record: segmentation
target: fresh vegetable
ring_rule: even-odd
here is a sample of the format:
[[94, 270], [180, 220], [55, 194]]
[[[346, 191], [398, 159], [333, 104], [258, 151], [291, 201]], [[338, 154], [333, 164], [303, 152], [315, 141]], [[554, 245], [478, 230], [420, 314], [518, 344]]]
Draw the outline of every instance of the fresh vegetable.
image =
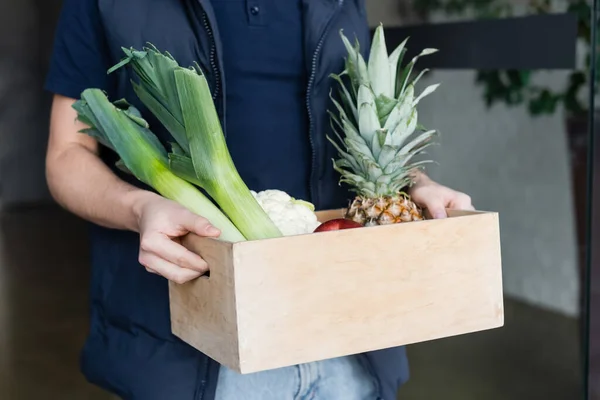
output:
[[87, 89], [81, 94], [81, 99], [74, 103], [73, 107], [78, 113], [78, 119], [90, 127], [82, 131], [95, 138], [102, 144], [114, 150], [120, 157], [121, 164], [139, 180], [152, 187], [163, 196], [177, 202], [193, 212], [204, 215], [215, 227], [221, 230], [220, 239], [233, 242], [244, 241], [244, 237], [231, 221], [204, 195], [190, 183], [172, 173], [169, 168], [166, 150], [150, 130], [148, 124], [141, 116], [138, 110], [123, 100], [117, 101], [112, 104], [101, 90], [95, 89]]
[[312, 233], [319, 223], [312, 204], [305, 201], [295, 199], [285, 192], [278, 190], [271, 189], [262, 191], [258, 193], [251, 191], [261, 206], [285, 236]]
[[[178, 202], [192, 211], [205, 217], [222, 232], [221, 239], [233, 242], [277, 237], [312, 232], [318, 224], [313, 204], [295, 199], [280, 190], [273, 189], [260, 192], [250, 191], [239, 175], [230, 156], [206, 79], [196, 64], [192, 69], [181, 68], [168, 53], [163, 54], [151, 45], [143, 51], [123, 49], [127, 57], [109, 71], [109, 73], [130, 63], [140, 80], [132, 84], [139, 98], [171, 133], [174, 139], [169, 153], [152, 132], [138, 110], [123, 100], [112, 103], [99, 89], [87, 89], [74, 105], [79, 119], [91, 127], [82, 131], [120, 155], [118, 166], [166, 197]], [[213, 201], [205, 196], [196, 186], [205, 190]]]
[[127, 57], [109, 71], [110, 72], [129, 64], [140, 79], [139, 83], [132, 83], [139, 98], [145, 105], [170, 132], [175, 140], [172, 147], [170, 168], [175, 174], [203, 188], [225, 213], [245, 237], [250, 240], [280, 237], [282, 233], [261, 206], [241, 178], [230, 156], [220, 122], [206, 78], [197, 64], [192, 68], [182, 68], [168, 53], [162, 54], [155, 47], [151, 46], [142, 51], [122, 49]]
[[421, 210], [402, 190], [413, 183], [413, 171], [431, 160], [413, 161], [413, 157], [424, 153], [424, 149], [432, 145], [437, 131], [421, 129], [417, 123], [417, 106], [420, 100], [437, 89], [437, 84], [426, 87], [419, 96], [415, 97], [415, 84], [427, 70], [423, 70], [413, 80], [411, 75], [417, 59], [421, 56], [435, 53], [436, 49], [425, 49], [405, 66], [401, 67], [407, 40], [402, 43], [388, 56], [382, 24], [374, 32], [368, 63], [362, 57], [358, 42], [353, 47], [344, 34], [340, 33], [348, 53], [344, 72], [331, 75], [339, 84], [341, 103], [332, 98], [338, 113], [331, 112], [332, 127], [338, 139], [328, 138], [336, 146], [340, 157], [334, 161], [334, 167], [341, 175], [341, 183], [346, 183], [357, 195], [345, 213], [346, 218], [367, 226], [422, 220], [424, 216]]
[[360, 228], [364, 226], [357, 222], [343, 218], [339, 218], [337, 219], [333, 219], [325, 222], [319, 225], [313, 232], [321, 232], [339, 230], [347, 229]]

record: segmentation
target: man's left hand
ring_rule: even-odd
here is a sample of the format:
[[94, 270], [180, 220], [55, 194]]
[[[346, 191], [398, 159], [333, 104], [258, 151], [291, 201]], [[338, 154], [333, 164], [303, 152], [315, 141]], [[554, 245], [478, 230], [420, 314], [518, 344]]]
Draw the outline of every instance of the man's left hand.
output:
[[419, 173], [413, 186], [409, 189], [408, 193], [413, 201], [419, 206], [425, 209], [435, 219], [445, 218], [447, 216], [446, 209], [471, 210], [475, 210], [471, 202], [471, 198], [467, 194], [456, 191], [433, 181], [423, 173]]

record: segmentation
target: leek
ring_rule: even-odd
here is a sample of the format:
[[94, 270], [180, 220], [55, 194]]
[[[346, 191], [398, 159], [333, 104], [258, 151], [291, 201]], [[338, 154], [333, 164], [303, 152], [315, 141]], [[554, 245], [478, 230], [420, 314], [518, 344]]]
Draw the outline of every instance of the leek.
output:
[[119, 164], [123, 166], [140, 181], [152, 187], [164, 197], [177, 202], [191, 211], [206, 218], [221, 231], [220, 240], [235, 242], [247, 240], [226, 216], [212, 202], [190, 183], [174, 174], [169, 168], [167, 152], [156, 136], [151, 132], [147, 123], [136, 108], [128, 104], [124, 99], [111, 103], [103, 92], [98, 89], [87, 89], [81, 94], [81, 99], [75, 102], [73, 107], [78, 113], [78, 119], [90, 127], [81, 131], [98, 140], [98, 142], [116, 152], [120, 158]]
[[127, 57], [109, 71], [109, 73], [129, 64], [139, 79], [139, 83], [132, 81], [134, 89], [139, 98], [172, 135], [175, 140], [173, 153], [170, 157], [170, 168], [178, 176], [204, 189], [215, 201], [248, 240], [266, 239], [283, 236], [281, 232], [260, 205], [241, 178], [231, 158], [206, 78], [197, 64], [190, 68], [181, 68], [169, 53], [162, 54], [151, 45], [143, 51], [132, 49], [122, 49]]

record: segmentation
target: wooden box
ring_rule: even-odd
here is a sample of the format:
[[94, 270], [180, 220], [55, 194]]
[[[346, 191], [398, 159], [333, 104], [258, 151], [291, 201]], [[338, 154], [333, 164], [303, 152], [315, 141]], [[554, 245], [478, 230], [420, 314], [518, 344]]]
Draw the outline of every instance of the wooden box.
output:
[[[211, 267], [210, 278], [203, 277], [184, 285], [170, 284], [170, 306], [173, 333], [192, 346], [224, 365], [242, 374], [474, 332], [502, 326], [504, 321], [499, 222], [497, 213], [449, 211], [450, 218], [375, 227], [343, 230], [265, 240], [243, 242], [234, 244], [190, 235], [183, 241], [186, 247], [200, 254]], [[319, 212], [319, 219], [323, 221], [340, 216], [339, 211]]]

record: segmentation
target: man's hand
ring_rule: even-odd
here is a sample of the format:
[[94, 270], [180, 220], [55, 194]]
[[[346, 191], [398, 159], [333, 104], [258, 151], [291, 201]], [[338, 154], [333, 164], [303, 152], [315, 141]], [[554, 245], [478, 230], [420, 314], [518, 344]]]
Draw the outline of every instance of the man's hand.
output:
[[150, 272], [160, 275], [171, 281], [181, 284], [197, 278], [208, 271], [208, 265], [200, 256], [188, 250], [181, 245], [180, 238], [191, 232], [204, 237], [216, 237], [220, 236], [220, 231], [211, 225], [208, 220], [193, 213], [176, 203], [157, 195], [147, 193], [136, 205], [140, 238], [139, 262]]
[[423, 173], [416, 174], [415, 184], [409, 190], [409, 194], [415, 203], [426, 210], [435, 219], [445, 218], [447, 216], [446, 209], [474, 210], [470, 197], [463, 193], [456, 191], [433, 181]]
[[206, 219], [192, 213], [183, 207], [154, 193], [137, 188], [118, 178], [98, 156], [99, 145], [94, 139], [86, 135], [82, 135], [79, 131], [87, 126], [76, 120], [77, 115], [72, 106], [76, 99], [56, 95], [53, 101], [49, 142], [46, 163], [47, 180], [51, 193], [58, 203], [71, 212], [98, 225], [114, 229], [135, 231], [140, 234], [140, 243], [139, 261], [149, 271], [160, 275], [174, 282], [183, 283], [203, 275], [208, 269], [207, 263], [200, 257], [184, 248], [181, 244], [180, 238], [190, 232], [207, 237], [217, 237], [221, 233], [211, 226]]

